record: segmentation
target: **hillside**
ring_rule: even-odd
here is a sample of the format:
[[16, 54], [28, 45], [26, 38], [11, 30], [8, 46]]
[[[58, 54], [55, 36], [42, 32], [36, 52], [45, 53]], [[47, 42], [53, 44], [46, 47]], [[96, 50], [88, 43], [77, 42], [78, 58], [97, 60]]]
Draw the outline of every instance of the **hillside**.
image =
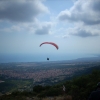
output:
[[[91, 73], [87, 75], [83, 75], [79, 77], [74, 78], [71, 80], [67, 81], [51, 86], [44, 86], [38, 85], [34, 87], [32, 92], [24, 91], [22, 92], [16, 91], [8, 95], [4, 95], [0, 97], [1, 100], [19, 100], [17, 99], [22, 100], [39, 100], [40, 97], [41, 99], [42, 100], [50, 100], [50, 98], [53, 98], [55, 100], [87, 100], [87, 99], [91, 92], [92, 91], [96, 89], [96, 85], [99, 81], [100, 83], [100, 66], [96, 66], [98, 67], [98, 70], [93, 70], [92, 73]], [[65, 94], [63, 91], [63, 84], [66, 88]]]
[[50, 86], [64, 81], [67, 80], [69, 80], [73, 78], [81, 75], [88, 74], [94, 69], [98, 66], [100, 65], [100, 62], [98, 61], [86, 61], [84, 62], [80, 60], [75, 62], [74, 60], [72, 61], [67, 61], [49, 62], [43, 62], [39, 63], [35, 62], [23, 63], [1, 63], [0, 66], [0, 91], [1, 93], [12, 92], [16, 90], [20, 90], [23, 91], [25, 90], [32, 91], [32, 87], [37, 85], [41, 85], [45, 86], [46, 85], [50, 85]]

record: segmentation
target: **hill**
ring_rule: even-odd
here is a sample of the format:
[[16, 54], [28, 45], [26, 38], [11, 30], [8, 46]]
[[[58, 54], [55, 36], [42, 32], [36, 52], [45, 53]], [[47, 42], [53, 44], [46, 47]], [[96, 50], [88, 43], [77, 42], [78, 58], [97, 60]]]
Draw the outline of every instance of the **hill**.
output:
[[36, 85], [44, 85], [42, 86], [49, 85], [53, 85], [62, 82], [66, 80], [70, 80], [75, 77], [82, 75], [92, 73], [90, 72], [94, 69], [96, 69], [96, 67], [100, 65], [100, 61], [98, 60], [92, 60], [92, 61], [88, 59], [89, 60], [84, 61], [80, 59], [76, 59], [78, 60], [63, 61], [49, 62], [38, 62], [16, 63], [1, 63], [0, 66], [0, 91], [1, 93], [12, 92], [16, 90], [20, 90], [22, 91], [26, 90], [30, 91], [32, 90], [31, 88]]
[[[12, 93], [8, 95], [4, 95], [0, 97], [1, 100], [19, 100], [17, 99], [22, 100], [41, 100], [39, 99], [44, 100], [50, 100], [50, 98], [52, 98], [56, 100], [87, 100], [87, 99], [91, 92], [92, 91], [96, 89], [96, 85], [99, 81], [100, 83], [100, 66], [97, 66], [98, 70], [93, 70], [92, 73], [88, 74], [89, 75], [84, 75], [74, 78], [71, 80], [66, 81], [52, 86], [46, 86], [38, 85], [34, 87], [33, 86], [33, 90], [32, 92], [24, 91], [22, 92], [18, 91], [12, 92]], [[64, 93], [63, 90], [63, 84], [66, 88], [66, 90]]]
[[[100, 73], [100, 61], [96, 59], [94, 60], [82, 60], [84, 58], [80, 59], [68, 61], [64, 61], [48, 62], [40, 62], [16, 63], [1, 63], [0, 66], [0, 95], [5, 94], [12, 94], [6, 97], [12, 96], [11, 97], [10, 99], [17, 95], [18, 97], [21, 96], [21, 97], [25, 96], [25, 98], [31, 96], [29, 97], [34, 97], [34, 96], [38, 97], [55, 96], [63, 96], [62, 86], [65, 85], [66, 89], [66, 93], [64, 94], [71, 95], [74, 99], [72, 100], [79, 100], [83, 98], [84, 98], [83, 100], [88, 97], [89, 93], [94, 89], [98, 81], [100, 81], [100, 77], [99, 79]], [[80, 95], [76, 97], [75, 95], [79, 95], [78, 94]], [[80, 92], [83, 91], [82, 93]]]

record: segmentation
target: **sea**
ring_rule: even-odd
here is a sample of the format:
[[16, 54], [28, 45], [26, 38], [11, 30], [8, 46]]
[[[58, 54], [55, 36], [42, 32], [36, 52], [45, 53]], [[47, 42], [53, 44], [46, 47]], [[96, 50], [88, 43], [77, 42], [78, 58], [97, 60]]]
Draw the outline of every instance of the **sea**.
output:
[[63, 54], [57, 55], [53, 54], [52, 56], [52, 54], [48, 55], [44, 54], [0, 54], [0, 63], [4, 63], [17, 62], [43, 62], [47, 61], [47, 58], [49, 58], [49, 61], [59, 61], [68, 60], [72, 60], [82, 58], [94, 57], [98, 57], [98, 55], [92, 54]]

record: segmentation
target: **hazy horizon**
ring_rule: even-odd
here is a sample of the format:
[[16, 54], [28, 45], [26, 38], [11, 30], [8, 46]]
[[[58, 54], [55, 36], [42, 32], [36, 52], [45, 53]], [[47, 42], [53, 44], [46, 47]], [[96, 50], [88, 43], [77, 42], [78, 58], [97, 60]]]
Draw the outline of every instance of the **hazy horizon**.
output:
[[71, 54], [61, 55], [45, 55], [41, 54], [40, 56], [39, 54], [37, 55], [38, 54], [34, 55], [29, 54], [31, 55], [27, 54], [28, 55], [24, 54], [20, 54], [14, 55], [15, 54], [9, 55], [10, 54], [6, 55], [0, 55], [0, 63], [4, 63], [17, 62], [48, 62], [47, 59], [47, 57], [49, 57], [49, 61], [58, 61], [69, 60], [73, 60], [81, 58], [97, 57], [100, 55], [95, 55], [87, 54], [89, 55], [85, 54], [87, 55], [83, 54], [84, 55], [80, 54], [82, 55], [78, 54], [80, 55], [76, 54], [72, 54], [71, 56]]

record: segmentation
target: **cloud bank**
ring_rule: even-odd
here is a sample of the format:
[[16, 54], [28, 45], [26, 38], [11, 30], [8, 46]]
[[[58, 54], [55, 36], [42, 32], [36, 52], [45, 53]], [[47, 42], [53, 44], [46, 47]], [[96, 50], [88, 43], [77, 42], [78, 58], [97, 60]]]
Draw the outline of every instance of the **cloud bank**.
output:
[[[30, 1], [24, 0], [11, 1], [13, 0], [6, 1], [2, 1], [2, 0], [0, 2], [0, 22], [5, 23], [4, 27], [5, 26], [6, 27], [0, 28], [0, 32], [2, 33], [9, 32], [7, 33], [12, 32], [17, 31], [15, 32], [25, 31], [29, 33], [33, 33], [39, 35], [50, 34], [50, 30], [52, 25], [48, 22], [43, 21], [45, 22], [43, 22], [39, 21], [37, 17], [40, 15], [44, 14], [48, 14], [49, 12], [48, 8], [43, 4], [43, 0], [28, 0]], [[7, 26], [6, 25], [9, 24], [9, 27]], [[43, 24], [45, 23], [45, 25]]]
[[41, 0], [31, 0], [33, 1], [29, 0], [31, 1], [23, 0], [19, 0], [15, 1], [9, 0], [10, 1], [5, 0], [7, 1], [0, 1], [0, 20], [6, 20], [18, 22], [29, 22], [35, 20], [35, 19], [38, 15], [43, 13], [48, 12], [48, 8], [42, 4]]
[[[73, 32], [70, 32], [69, 30], [69, 34], [78, 36], [83, 37], [97, 36], [100, 35], [100, 27], [99, 29], [100, 25], [100, 0], [78, 0], [74, 3], [73, 8], [72, 6], [69, 10], [67, 9], [63, 11], [61, 11], [57, 17], [59, 20], [60, 21], [64, 22], [65, 23], [73, 23], [73, 26], [74, 24], [78, 26], [75, 26], [72, 28]], [[87, 32], [88, 27], [89, 29]], [[76, 29], [74, 28], [77, 27]]]
[[96, 1], [92, 0], [88, 0], [88, 3], [87, 0], [79, 0], [77, 1], [76, 1], [73, 7], [69, 10], [66, 9], [66, 10], [59, 13], [58, 18], [60, 21], [66, 21], [64, 20], [69, 21], [75, 22], [79, 21], [84, 23], [85, 24], [92, 25], [96, 24], [100, 24], [100, 12], [99, 14], [100, 10], [100, 0], [94, 0]]
[[76, 36], [84, 37], [88, 37], [99, 36], [99, 29], [97, 33], [96, 31], [94, 32], [90, 30], [87, 29], [89, 28], [85, 29], [87, 28], [82, 28], [77, 27], [70, 29], [69, 34]]
[[[47, 16], [45, 17], [40, 18], [39, 15], [47, 14], [50, 12], [48, 8], [43, 4], [43, 0], [32, 0], [26, 1], [28, 0], [23, 0], [11, 1], [13, 0], [5, 1], [1, 0], [0, 3], [0, 23], [4, 25], [1, 25], [6, 27], [0, 27], [0, 33], [9, 32], [9, 33], [12, 32], [16, 31], [17, 32], [25, 32], [40, 35], [50, 34], [52, 33], [57, 35], [58, 33], [62, 33], [63, 36], [61, 37], [69, 37], [69, 35], [77, 36], [82, 37], [88, 37], [99, 36], [100, 34], [100, 5], [100, 0], [74, 0], [74, 5], [69, 9], [62, 11], [56, 16], [58, 20], [53, 16], [54, 20], [50, 20], [47, 22], [45, 18], [47, 18]], [[48, 18], [52, 18], [52, 13], [51, 15], [49, 14]], [[63, 31], [57, 31], [62, 28], [63, 28]], [[61, 23], [62, 21], [64, 24], [63, 26]], [[53, 24], [55, 24], [54, 26], [53, 28]], [[65, 31], [66, 29], [67, 31], [67, 32]], [[8, 25], [9, 22], [9, 27]], [[43, 20], [41, 19], [43, 18]]]

